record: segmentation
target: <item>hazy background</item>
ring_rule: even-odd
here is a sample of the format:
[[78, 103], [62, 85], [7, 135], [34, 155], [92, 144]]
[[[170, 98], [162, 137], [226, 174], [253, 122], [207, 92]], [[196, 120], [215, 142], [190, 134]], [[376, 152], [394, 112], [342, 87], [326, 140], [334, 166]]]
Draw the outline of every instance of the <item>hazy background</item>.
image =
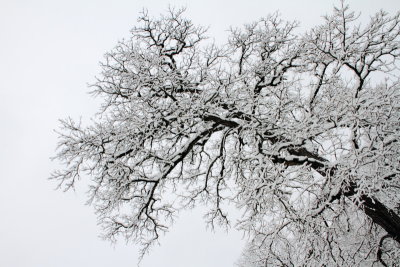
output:
[[[339, 1], [328, 0], [280, 1], [261, 0], [233, 1], [223, 0], [183, 1], [177, 0], [167, 1], [133, 0], [95, 1], [79, 0], [42, 1], [0, 0], [0, 222], [0, 267], [77, 267], [136, 266], [138, 248], [121, 240], [115, 246], [98, 238], [100, 231], [91, 207], [85, 205], [85, 187], [81, 186], [74, 192], [63, 193], [55, 190], [56, 183], [48, 180], [49, 173], [57, 167], [57, 163], [51, 161], [57, 141], [54, 131], [58, 126], [58, 119], [70, 116], [78, 120], [80, 116], [87, 119], [97, 110], [98, 100], [94, 100], [88, 95], [87, 83], [94, 82], [94, 77], [99, 71], [98, 63], [105, 52], [113, 48], [118, 40], [129, 35], [129, 30], [135, 25], [138, 14], [145, 6], [154, 17], [168, 8], [168, 4], [187, 7], [187, 15], [196, 23], [210, 27], [209, 35], [216, 38], [217, 42], [223, 42], [227, 36], [226, 29], [250, 22], [277, 10], [281, 12], [283, 18], [300, 21], [302, 30], [322, 22], [321, 16], [331, 12], [333, 4], [340, 5]], [[245, 242], [240, 233], [219, 231], [215, 233], [206, 230], [199, 210], [184, 213], [170, 231], [142, 262], [142, 267], [230, 267], [237, 260]], [[400, 9], [400, 0], [353, 0], [346, 2], [356, 11], [361, 11], [363, 20], [382, 8], [393, 14]]]

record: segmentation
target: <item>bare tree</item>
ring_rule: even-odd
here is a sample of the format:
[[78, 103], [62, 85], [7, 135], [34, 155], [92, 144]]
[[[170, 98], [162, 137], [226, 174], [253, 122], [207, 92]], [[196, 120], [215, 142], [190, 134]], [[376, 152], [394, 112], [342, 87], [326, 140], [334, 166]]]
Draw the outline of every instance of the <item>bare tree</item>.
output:
[[222, 46], [215, 45], [205, 37], [206, 29], [195, 25], [183, 16], [183, 9], [171, 9], [157, 20], [143, 12], [139, 18], [139, 26], [133, 29], [130, 38], [121, 42], [106, 55], [101, 74], [93, 86], [93, 94], [104, 99], [101, 111], [91, 126], [84, 126], [69, 119], [62, 121], [57, 158], [66, 165], [64, 169], [53, 173], [52, 178], [59, 180], [61, 188], [69, 189], [83, 173], [93, 178], [90, 187], [90, 201], [95, 207], [106, 238], [113, 239], [120, 235], [140, 244], [145, 252], [173, 222], [174, 215], [179, 210], [201, 203], [208, 206], [207, 223], [229, 225], [231, 218], [225, 206], [234, 203], [244, 214], [235, 226], [252, 237], [242, 258], [244, 266], [326, 266], [375, 265], [392, 266], [400, 263], [400, 161], [400, 88], [398, 66], [400, 55], [400, 13], [392, 17], [382, 11], [371, 17], [368, 25], [360, 25], [355, 14], [343, 5], [326, 17], [323, 24], [303, 34], [295, 35], [296, 23], [283, 21], [275, 14], [237, 29], [232, 29], [228, 42]]

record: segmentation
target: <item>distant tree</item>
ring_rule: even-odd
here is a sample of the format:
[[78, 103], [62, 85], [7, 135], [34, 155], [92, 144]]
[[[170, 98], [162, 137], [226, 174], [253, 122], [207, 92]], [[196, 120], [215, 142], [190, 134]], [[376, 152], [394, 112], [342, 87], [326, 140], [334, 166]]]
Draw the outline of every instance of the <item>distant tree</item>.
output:
[[234, 203], [243, 214], [235, 225], [251, 237], [241, 260], [243, 266], [393, 266], [400, 263], [400, 144], [400, 87], [398, 66], [400, 55], [400, 13], [392, 17], [382, 11], [371, 17], [369, 25], [360, 25], [354, 12], [343, 5], [324, 18], [325, 22], [304, 34], [295, 35], [296, 23], [283, 21], [275, 14], [231, 31], [228, 42], [220, 47], [205, 38], [206, 29], [195, 25], [183, 16], [184, 9], [172, 9], [156, 20], [143, 11], [129, 39], [121, 41], [112, 51], [106, 54], [101, 74], [93, 85], [93, 94], [104, 99], [101, 111], [89, 127], [69, 119], [62, 121], [57, 158], [66, 165], [64, 169], [53, 173], [52, 178], [60, 181], [60, 187], [68, 190], [83, 173], [91, 177], [90, 196], [106, 238], [113, 239], [119, 235], [140, 244], [144, 252], [170, 227], [177, 211], [201, 203], [210, 208], [205, 218], [208, 223], [227, 225], [232, 221], [226, 205]]

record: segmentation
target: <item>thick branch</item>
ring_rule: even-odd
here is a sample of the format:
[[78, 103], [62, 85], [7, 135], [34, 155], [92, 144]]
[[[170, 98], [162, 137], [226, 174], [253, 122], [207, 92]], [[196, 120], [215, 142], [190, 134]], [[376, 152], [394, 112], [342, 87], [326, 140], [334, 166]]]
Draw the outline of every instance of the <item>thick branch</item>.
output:
[[[362, 194], [359, 199], [361, 206], [360, 206], [364, 211], [367, 216], [371, 218], [373, 222], [379, 225], [395, 240], [400, 244], [400, 217], [392, 210], [388, 208], [382, 203], [376, 199], [372, 197]], [[350, 197], [355, 195], [357, 191], [357, 185], [353, 182], [347, 189], [344, 193], [344, 196]]]
[[[380, 226], [395, 240], [400, 244], [400, 218], [397, 214], [375, 198], [362, 193], [358, 198], [359, 206], [372, 221]], [[308, 157], [304, 156], [303, 153], [297, 153], [299, 157], [293, 157], [288, 160], [283, 157], [278, 157], [272, 158], [278, 163], [283, 163], [289, 165], [299, 165], [307, 163], [314, 169], [324, 176], [327, 176], [327, 169], [320, 160], [320, 157], [312, 158], [308, 151]], [[358, 193], [358, 187], [355, 182], [351, 182], [346, 188], [345, 190], [341, 190], [335, 195], [330, 197], [330, 202], [339, 199], [342, 195], [348, 197], [352, 197]], [[334, 174], [335, 169], [329, 169], [330, 175]]]

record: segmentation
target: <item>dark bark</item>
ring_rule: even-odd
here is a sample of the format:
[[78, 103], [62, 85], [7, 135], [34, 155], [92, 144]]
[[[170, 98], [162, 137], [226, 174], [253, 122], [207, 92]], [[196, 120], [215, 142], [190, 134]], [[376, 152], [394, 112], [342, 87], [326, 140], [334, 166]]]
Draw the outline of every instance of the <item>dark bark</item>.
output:
[[[395, 240], [400, 244], [400, 218], [397, 214], [375, 198], [364, 194], [362, 194], [357, 200], [359, 206], [374, 223], [380, 226]], [[297, 148], [288, 148], [288, 152], [293, 155], [300, 157], [289, 160], [287, 158], [276, 155], [271, 155], [270, 158], [275, 163], [282, 163], [288, 166], [307, 164], [312, 168], [324, 176], [328, 175], [332, 177], [335, 173], [335, 168], [327, 168], [324, 163], [328, 162], [327, 160], [314, 153], [310, 152], [302, 147]], [[348, 186], [343, 185], [339, 193], [333, 196], [330, 196], [330, 203], [338, 199], [342, 196], [349, 197], [353, 197], [358, 191], [358, 187], [355, 182], [351, 182]], [[212, 121], [217, 124], [229, 127], [237, 127], [240, 125], [234, 121], [226, 120], [214, 115], [206, 115], [204, 119], [206, 121]]]
[[[356, 203], [374, 223], [382, 227], [388, 234], [392, 238], [400, 244], [400, 218], [397, 214], [375, 198], [364, 194], [361, 194], [358, 198]], [[301, 160], [297, 159], [287, 160], [283, 157], [276, 156], [272, 158], [275, 163], [283, 163], [289, 166], [294, 165], [308, 164], [311, 167], [317, 171], [322, 175], [325, 176], [329, 173], [330, 176], [334, 175], [336, 169], [332, 168], [328, 169], [323, 164], [326, 160], [304, 149], [289, 149], [290, 153], [296, 156], [307, 157]], [[340, 190], [338, 194], [330, 198], [330, 203], [338, 199], [342, 196], [348, 197], [352, 197], [358, 192], [358, 187], [355, 182], [351, 182], [348, 186], [343, 186], [345, 189]]]
[[[392, 210], [388, 208], [382, 203], [376, 199], [364, 194], [359, 197], [360, 204], [360, 208], [362, 208], [367, 216], [372, 219], [373, 222], [379, 225], [395, 240], [400, 244], [400, 217]], [[355, 195], [357, 190], [356, 184], [351, 184], [344, 193], [344, 196], [350, 197]]]

